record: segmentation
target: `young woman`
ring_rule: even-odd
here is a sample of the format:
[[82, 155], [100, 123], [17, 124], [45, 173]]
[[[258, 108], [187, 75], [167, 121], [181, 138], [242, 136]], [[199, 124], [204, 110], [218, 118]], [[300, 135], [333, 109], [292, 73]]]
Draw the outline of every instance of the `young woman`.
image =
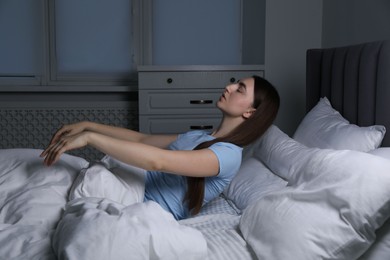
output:
[[217, 103], [217, 107], [222, 111], [223, 115], [220, 125], [214, 132], [200, 131], [192, 131], [178, 135], [149, 135], [127, 129], [88, 122], [82, 122], [64, 126], [55, 133], [49, 145], [41, 154], [46, 165], [51, 165], [57, 161], [62, 153], [89, 145], [114, 158], [126, 163], [146, 170], [145, 191], [145, 200], [151, 200], [155, 201], [168, 211], [172, 213], [176, 219], [181, 219], [198, 213], [202, 205], [219, 195], [229, 183], [240, 167], [242, 148], [258, 138], [266, 131], [276, 117], [279, 107], [279, 95], [275, 88], [266, 80], [254, 75], [227, 86]]

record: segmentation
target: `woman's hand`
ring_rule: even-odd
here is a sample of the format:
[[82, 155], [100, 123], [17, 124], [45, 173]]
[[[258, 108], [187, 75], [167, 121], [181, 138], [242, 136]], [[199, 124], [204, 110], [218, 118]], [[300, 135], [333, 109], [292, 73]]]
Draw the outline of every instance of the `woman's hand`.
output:
[[60, 156], [67, 151], [84, 147], [84, 146], [88, 145], [88, 140], [89, 132], [82, 131], [84, 132], [69, 136], [69, 134], [64, 135], [60, 135], [56, 142], [52, 141], [46, 149], [41, 153], [40, 157], [45, 157], [44, 162], [45, 165], [49, 166], [57, 162]]
[[50, 145], [54, 144], [59, 142], [59, 141], [62, 137], [75, 135], [81, 133], [87, 129], [88, 122], [78, 122], [80, 123], [76, 123], [62, 126], [54, 135], [51, 140], [49, 144]]

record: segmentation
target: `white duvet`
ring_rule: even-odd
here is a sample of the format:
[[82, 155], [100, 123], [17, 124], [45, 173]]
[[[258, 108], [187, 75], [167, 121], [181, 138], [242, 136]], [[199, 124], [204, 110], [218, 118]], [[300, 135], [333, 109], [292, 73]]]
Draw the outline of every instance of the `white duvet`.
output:
[[[122, 199], [130, 194], [123, 189], [132, 186], [123, 179], [118, 179], [100, 164], [89, 166], [88, 162], [81, 158], [64, 155], [58, 163], [51, 167], [44, 166], [39, 156], [41, 151], [32, 149], [9, 149], [0, 151], [0, 259], [130, 259], [207, 259], [207, 244], [200, 231], [180, 224], [167, 212], [154, 202], [133, 203], [139, 201], [142, 182], [136, 183], [134, 200]], [[86, 178], [89, 170], [94, 178]]]

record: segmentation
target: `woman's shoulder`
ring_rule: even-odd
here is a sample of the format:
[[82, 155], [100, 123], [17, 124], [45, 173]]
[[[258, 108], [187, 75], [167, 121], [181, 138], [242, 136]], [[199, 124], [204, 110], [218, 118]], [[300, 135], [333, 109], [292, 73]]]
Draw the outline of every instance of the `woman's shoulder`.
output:
[[181, 134], [179, 134], [176, 140], [170, 145], [169, 149], [174, 150], [191, 150], [197, 145], [202, 142], [211, 140], [214, 138], [205, 131], [199, 130], [193, 130], [195, 131], [191, 131]]
[[211, 145], [210, 148], [213, 149], [213, 148], [226, 151], [226, 150], [231, 151], [231, 153], [235, 154], [239, 153], [240, 155], [243, 149], [243, 148], [239, 146], [232, 143], [226, 142], [218, 142]]
[[180, 134], [183, 135], [195, 136], [206, 135], [211, 135], [211, 132], [210, 131], [202, 130], [193, 130]]
[[210, 140], [214, 138], [214, 137], [211, 136], [211, 132], [203, 130], [191, 130], [193, 131], [184, 132], [186, 133], [179, 134], [178, 139], [182, 138], [197, 139], [205, 139]]

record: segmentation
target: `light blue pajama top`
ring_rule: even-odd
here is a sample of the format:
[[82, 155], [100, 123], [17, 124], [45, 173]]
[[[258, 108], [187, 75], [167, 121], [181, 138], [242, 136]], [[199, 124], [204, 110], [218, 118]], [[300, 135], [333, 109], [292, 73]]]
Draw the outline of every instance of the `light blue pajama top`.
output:
[[[145, 196], [144, 201], [152, 200], [160, 204], [166, 210], [172, 213], [174, 217], [178, 220], [188, 217], [190, 213], [186, 204], [183, 204], [183, 199], [187, 190], [187, 184], [186, 177], [162, 172], [151, 171], [147, 171], [145, 183]], [[242, 153], [242, 148], [233, 144], [224, 142], [218, 142], [209, 147], [216, 155], [219, 161], [219, 172], [217, 176], [209, 177], [205, 177], [205, 193], [203, 205], [219, 195], [230, 182], [240, 168]], [[169, 150], [192, 150], [200, 143], [214, 139], [209, 132], [201, 130], [197, 130], [178, 135], [178, 138], [169, 145]]]

